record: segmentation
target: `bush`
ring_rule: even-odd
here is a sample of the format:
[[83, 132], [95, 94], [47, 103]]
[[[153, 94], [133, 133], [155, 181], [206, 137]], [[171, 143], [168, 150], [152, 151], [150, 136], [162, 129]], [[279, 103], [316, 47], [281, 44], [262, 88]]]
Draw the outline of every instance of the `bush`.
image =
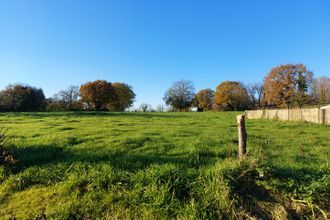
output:
[[13, 153], [8, 149], [6, 149], [6, 146], [8, 142], [8, 139], [7, 130], [4, 125], [0, 125], [0, 165], [5, 164], [15, 164], [16, 162], [16, 161], [13, 156]]

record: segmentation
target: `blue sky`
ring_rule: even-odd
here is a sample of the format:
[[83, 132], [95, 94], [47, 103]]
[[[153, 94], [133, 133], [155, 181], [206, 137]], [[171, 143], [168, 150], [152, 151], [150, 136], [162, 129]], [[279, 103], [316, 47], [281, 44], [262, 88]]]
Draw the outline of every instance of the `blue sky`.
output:
[[132, 85], [137, 95], [136, 106], [143, 102], [155, 105], [164, 103], [162, 98], [167, 88], [176, 80], [185, 79], [193, 81], [197, 90], [205, 88], [215, 89], [216, 85], [225, 80], [235, 80], [247, 83], [261, 81], [270, 69], [280, 64], [293, 63], [303, 63], [318, 76], [330, 76], [330, 0], [305, 0], [258, 0], [197, 1], [191, 0], [108, 0], [103, 1], [81, 0], [0, 0], [0, 89], [11, 83], [20, 82], [43, 88], [47, 97], [71, 85], [80, 85], [88, 81], [103, 79], [113, 82], [125, 82]]

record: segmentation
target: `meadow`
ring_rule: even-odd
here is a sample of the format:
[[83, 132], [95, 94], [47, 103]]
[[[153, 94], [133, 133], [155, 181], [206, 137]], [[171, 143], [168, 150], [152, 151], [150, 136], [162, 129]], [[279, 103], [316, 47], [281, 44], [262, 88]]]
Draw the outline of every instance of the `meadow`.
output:
[[0, 113], [0, 120], [8, 129], [10, 140], [6, 147], [11, 149], [18, 162], [14, 165], [0, 165], [0, 219], [7, 219], [191, 219], [251, 219], [255, 218], [272, 219], [326, 218], [330, 211], [329, 194], [330, 173], [329, 164], [330, 127], [316, 124], [259, 120], [248, 120], [246, 125], [248, 136], [248, 149], [247, 158], [241, 161], [237, 159], [237, 137], [236, 116], [240, 112], [174, 113], [154, 113], [61, 112], [57, 113]]

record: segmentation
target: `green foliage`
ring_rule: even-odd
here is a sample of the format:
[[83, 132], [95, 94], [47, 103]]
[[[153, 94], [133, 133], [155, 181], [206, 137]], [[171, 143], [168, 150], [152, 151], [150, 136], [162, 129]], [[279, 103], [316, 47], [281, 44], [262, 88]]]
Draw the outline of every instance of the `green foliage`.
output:
[[113, 100], [110, 101], [109, 106], [109, 110], [112, 111], [123, 111], [127, 108], [131, 107], [133, 104], [135, 100], [136, 95], [133, 91], [133, 87], [125, 83], [120, 83], [116, 82], [118, 83], [112, 83], [112, 87], [114, 88], [115, 95]]
[[14, 113], [0, 114], [0, 122], [6, 123], [12, 138], [13, 151], [19, 162], [9, 170], [0, 165], [0, 218], [32, 219], [39, 218], [60, 219], [132, 219], [231, 219], [260, 218], [264, 219], [309, 218], [325, 218], [329, 210], [329, 154], [328, 149], [330, 141], [327, 127], [315, 124], [272, 121], [247, 121], [248, 141], [248, 158], [241, 162], [237, 160], [236, 113], [231, 112], [183, 113], [143, 113], [60, 112], [56, 113]]

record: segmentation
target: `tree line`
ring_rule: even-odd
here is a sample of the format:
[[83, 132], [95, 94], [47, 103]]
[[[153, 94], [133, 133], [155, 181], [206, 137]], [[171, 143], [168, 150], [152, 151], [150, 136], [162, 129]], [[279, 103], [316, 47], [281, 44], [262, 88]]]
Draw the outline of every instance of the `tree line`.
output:
[[136, 96], [131, 86], [125, 83], [117, 83], [119, 82], [112, 83], [105, 80], [98, 80], [86, 83], [80, 86], [72, 86], [55, 94], [52, 98], [46, 99], [42, 89], [26, 85], [18, 84], [7, 86], [4, 90], [0, 91], [0, 111], [72, 111], [79, 110], [112, 111], [123, 111], [133, 105]]
[[201, 90], [195, 94], [195, 90], [192, 82], [187, 80], [181, 80], [173, 83], [171, 87], [168, 89], [163, 98], [167, 105], [172, 106], [172, 111], [188, 111], [191, 107], [195, 107], [198, 111], [221, 110], [237, 110], [256, 109], [270, 107], [283, 108], [302, 107], [307, 104], [312, 105], [324, 105], [330, 103], [330, 77], [325, 77], [313, 78], [313, 73], [302, 64], [288, 64], [280, 65], [271, 69], [262, 82], [245, 85], [236, 81], [226, 81], [221, 83], [216, 87], [215, 91], [209, 88]]
[[[163, 98], [166, 104], [174, 111], [188, 111], [191, 107], [195, 107], [199, 111], [222, 110], [235, 110], [256, 109], [270, 107], [283, 107], [290, 108], [295, 106], [302, 107], [307, 104], [318, 105], [330, 104], [330, 77], [324, 77], [314, 78], [313, 73], [302, 64], [285, 64], [271, 69], [262, 82], [245, 85], [243, 83], [235, 81], [228, 81], [222, 82], [213, 90], [209, 88], [200, 90], [196, 94], [193, 83], [188, 80], [181, 80], [173, 83], [171, 87], [167, 90]], [[82, 110], [105, 111], [123, 111], [131, 107], [135, 100], [136, 95], [131, 86], [125, 83], [112, 83], [105, 80], [97, 80], [92, 82], [88, 82], [80, 86], [71, 86], [68, 88], [60, 91], [51, 98], [46, 99], [43, 89], [21, 84], [8, 85], [4, 90], [0, 91], [0, 111], [69, 111]], [[145, 103], [140, 106], [140, 111], [153, 111], [152, 107]], [[164, 111], [164, 106], [158, 106], [157, 111]]]

